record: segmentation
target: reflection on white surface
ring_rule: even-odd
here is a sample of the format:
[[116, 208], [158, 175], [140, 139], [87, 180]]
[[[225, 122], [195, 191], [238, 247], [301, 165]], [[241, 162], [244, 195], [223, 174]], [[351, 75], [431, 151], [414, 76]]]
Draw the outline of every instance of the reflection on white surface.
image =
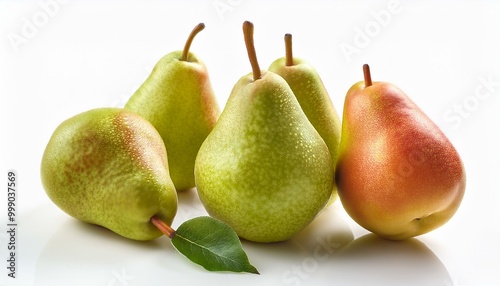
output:
[[342, 282], [343, 285], [360, 285], [366, 283], [370, 285], [382, 285], [386, 286], [393, 285], [453, 285], [451, 278], [446, 268], [437, 256], [423, 243], [415, 238], [410, 239], [403, 241], [390, 241], [379, 237], [373, 234], [368, 234], [353, 241], [337, 253], [335, 257], [335, 267], [332, 267], [332, 275]]
[[175, 250], [164, 243], [164, 239], [147, 242], [136, 242], [121, 237], [101, 227], [83, 223], [73, 219], [68, 219], [63, 223], [58, 231], [51, 237], [50, 241], [46, 244], [37, 261], [35, 275], [35, 285], [121, 285], [111, 283], [115, 279], [126, 281], [135, 279], [140, 270], [145, 273], [149, 272], [151, 262], [157, 261], [156, 257], [176, 255]]

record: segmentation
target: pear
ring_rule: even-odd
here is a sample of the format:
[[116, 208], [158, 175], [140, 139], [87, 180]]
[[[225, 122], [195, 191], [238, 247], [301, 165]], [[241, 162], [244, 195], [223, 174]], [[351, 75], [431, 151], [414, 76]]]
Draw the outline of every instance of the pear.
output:
[[121, 108], [97, 108], [76, 115], [64, 121], [56, 128], [49, 141], [43, 154], [41, 165], [41, 180], [48, 197], [61, 209], [69, 215], [82, 221], [103, 226], [124, 237], [136, 240], [151, 240], [163, 234], [150, 220], [154, 217], [170, 225], [177, 211], [177, 193], [169, 175], [166, 149], [160, 136], [156, 130], [147, 120], [132, 112]]
[[348, 91], [345, 99], [342, 124], [342, 134], [336, 175], [339, 197], [347, 213], [359, 224], [372, 232], [388, 239], [401, 240], [426, 233], [443, 225], [455, 214], [463, 198], [466, 182], [464, 165], [457, 151], [437, 125], [401, 90], [392, 84], [385, 82], [372, 82], [368, 65], [364, 66], [365, 80], [353, 85]]
[[174, 51], [164, 56], [158, 61], [153, 70], [146, 80], [130, 98], [124, 108], [134, 111], [150, 121], [160, 134], [167, 149], [171, 177], [178, 192], [195, 187], [194, 176], [194, 163], [199, 147], [213, 128], [220, 114], [219, 108], [216, 100], [205, 64], [194, 54], [188, 50], [196, 34], [205, 28], [204, 24], [200, 23], [192, 31], [182, 51]]
[[[292, 34], [285, 34], [285, 56], [274, 61], [270, 66], [268, 70], [278, 74], [286, 80], [292, 90], [305, 114], [309, 120], [323, 138], [329, 149], [334, 167], [338, 157], [338, 148], [340, 143], [341, 129], [341, 124], [339, 116], [323, 83], [319, 75], [312, 65], [303, 59], [299, 58], [293, 56], [292, 41]], [[333, 203], [338, 197], [336, 188], [335, 184], [329, 204]]]
[[246, 46], [253, 71], [239, 79], [233, 88], [225, 107], [214, 129], [202, 145], [197, 156], [195, 166], [195, 177], [200, 200], [210, 215], [223, 221], [232, 227], [241, 238], [257, 242], [273, 242], [287, 240], [308, 225], [324, 207], [331, 195], [333, 186], [333, 166], [328, 149], [324, 141], [306, 117], [288, 84], [281, 76], [259, 68], [253, 42], [253, 23], [246, 21], [243, 25]]

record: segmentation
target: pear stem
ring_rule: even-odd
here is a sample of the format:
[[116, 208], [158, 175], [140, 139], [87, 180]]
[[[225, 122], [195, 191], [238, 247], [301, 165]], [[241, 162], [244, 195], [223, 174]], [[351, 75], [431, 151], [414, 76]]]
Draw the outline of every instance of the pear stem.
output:
[[188, 60], [188, 56], [189, 50], [195, 36], [201, 31], [202, 31], [205, 27], [204, 23], [199, 23], [198, 25], [194, 27], [194, 28], [191, 32], [185, 44], [182, 55], [180, 60], [182, 61], [186, 61]]
[[286, 66], [293, 66], [293, 60], [292, 41], [292, 35], [288, 33], [286, 33], [284, 38], [285, 42], [286, 54]]
[[368, 87], [372, 85], [371, 75], [370, 73], [370, 69], [368, 64], [364, 64], [363, 67], [364, 78], [365, 84], [365, 88]]
[[157, 216], [153, 216], [150, 220], [161, 232], [171, 239], [175, 236], [176, 233], [175, 230], [168, 225], [164, 222], [158, 217]]
[[245, 21], [243, 24], [243, 31], [245, 43], [248, 54], [249, 59], [252, 67], [254, 81], [255, 81], [261, 78], [261, 73], [256, 54], [254, 43], [253, 35], [254, 27], [253, 23], [249, 21]]

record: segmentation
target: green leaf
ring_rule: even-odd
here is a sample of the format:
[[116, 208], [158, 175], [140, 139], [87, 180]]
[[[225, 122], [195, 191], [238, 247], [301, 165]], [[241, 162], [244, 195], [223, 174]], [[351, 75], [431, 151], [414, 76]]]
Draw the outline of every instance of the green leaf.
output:
[[234, 230], [226, 224], [212, 217], [204, 216], [189, 220], [180, 225], [171, 241], [175, 248], [193, 262], [198, 264], [210, 271], [222, 271], [245, 272], [259, 274], [256, 268], [251, 265], [238, 237]]

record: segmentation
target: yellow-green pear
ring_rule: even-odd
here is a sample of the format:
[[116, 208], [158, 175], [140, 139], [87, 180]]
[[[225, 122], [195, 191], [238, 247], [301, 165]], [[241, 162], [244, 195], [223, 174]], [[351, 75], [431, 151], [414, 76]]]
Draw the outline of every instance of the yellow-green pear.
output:
[[385, 82], [372, 82], [368, 65], [364, 65], [365, 80], [354, 84], [348, 91], [345, 99], [342, 126], [342, 134], [336, 178], [340, 200], [346, 211], [360, 225], [376, 234], [389, 239], [400, 240], [423, 234], [439, 227], [448, 221], [456, 212], [462, 200], [466, 184], [465, 169], [458, 152], [440, 129], [404, 92], [392, 84]]
[[204, 28], [204, 24], [200, 23], [192, 30], [183, 50], [171, 52], [160, 59], [147, 79], [131, 97], [124, 107], [135, 112], [151, 122], [161, 135], [167, 150], [171, 177], [177, 190], [179, 191], [195, 187], [194, 176], [194, 163], [199, 147], [213, 128], [220, 114], [220, 110], [216, 100], [205, 64], [193, 53], [188, 50], [196, 34]]
[[287, 240], [308, 225], [324, 207], [331, 196], [333, 185], [333, 164], [327, 147], [324, 141], [305, 115], [287, 82], [279, 75], [259, 68], [253, 42], [253, 23], [246, 21], [243, 25], [246, 45], [253, 72], [241, 77], [234, 87], [218, 122], [201, 147], [196, 159], [195, 170], [196, 184], [201, 201], [209, 214], [225, 222], [233, 228], [240, 237], [254, 242], [273, 242]]
[[[339, 116], [323, 83], [316, 69], [309, 63], [303, 59], [299, 58], [293, 56], [292, 41], [292, 34], [285, 34], [285, 42], [286, 52], [285, 56], [274, 61], [270, 66], [268, 70], [278, 74], [286, 80], [292, 90], [300, 105], [309, 120], [323, 138], [329, 149], [335, 167], [338, 156], [338, 148], [340, 143], [341, 129], [341, 124]], [[335, 184], [330, 203], [333, 203], [338, 197]]]
[[124, 237], [136, 240], [149, 240], [161, 236], [162, 232], [150, 221], [154, 217], [170, 225], [177, 211], [177, 193], [169, 175], [167, 155], [163, 142], [157, 131], [147, 120], [132, 112], [121, 108], [97, 108], [74, 116], [61, 123], [54, 131], [44, 151], [41, 164], [41, 180], [48, 197], [61, 209], [68, 214], [82, 221], [103, 226]]

